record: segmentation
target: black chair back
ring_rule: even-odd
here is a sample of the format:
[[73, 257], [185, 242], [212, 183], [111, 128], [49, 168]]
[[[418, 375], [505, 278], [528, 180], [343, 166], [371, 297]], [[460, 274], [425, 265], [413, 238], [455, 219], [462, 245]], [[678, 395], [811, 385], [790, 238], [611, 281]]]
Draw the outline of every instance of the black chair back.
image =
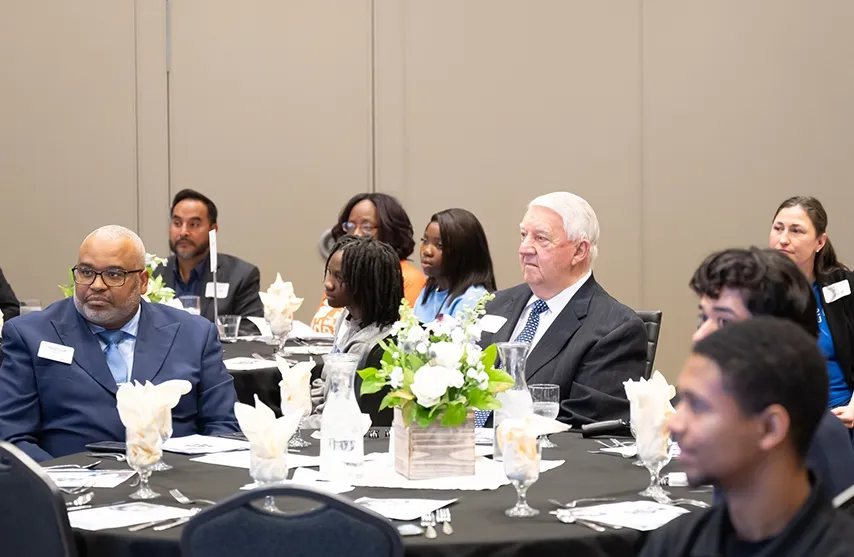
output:
[[648, 337], [647, 352], [647, 360], [645, 378], [649, 379], [653, 371], [654, 362], [659, 338], [662, 319], [662, 311], [658, 310], [640, 310], [635, 312], [641, 318], [645, 325]]
[[[181, 553], [183, 557], [233, 557], [239, 555], [305, 557], [403, 557], [403, 545], [400, 535], [389, 520], [341, 497], [308, 488], [285, 486], [273, 486], [240, 493], [204, 511], [191, 519], [184, 528], [181, 540]], [[282, 513], [269, 513], [251, 504], [267, 496], [275, 496]], [[303, 512], [295, 512], [297, 502], [303, 503], [299, 508]], [[306, 502], [311, 508], [306, 511]]]
[[18, 557], [76, 557], [76, 551], [64, 501], [60, 492], [36, 462], [12, 444], [0, 441], [0, 547], [0, 554]]

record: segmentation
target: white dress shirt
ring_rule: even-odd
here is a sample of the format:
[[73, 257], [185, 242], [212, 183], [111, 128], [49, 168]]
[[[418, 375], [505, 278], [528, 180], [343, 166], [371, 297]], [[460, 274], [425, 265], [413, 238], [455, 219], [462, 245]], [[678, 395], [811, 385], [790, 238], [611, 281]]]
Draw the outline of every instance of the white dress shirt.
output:
[[[539, 315], [539, 323], [531, 344], [529, 353], [534, 349], [536, 345], [557, 317], [564, 309], [573, 297], [592, 275], [592, 271], [589, 271], [577, 281], [550, 299], [545, 301], [549, 309]], [[517, 322], [510, 339], [513, 342], [525, 327], [533, 305], [539, 299], [536, 295], [532, 295]]]

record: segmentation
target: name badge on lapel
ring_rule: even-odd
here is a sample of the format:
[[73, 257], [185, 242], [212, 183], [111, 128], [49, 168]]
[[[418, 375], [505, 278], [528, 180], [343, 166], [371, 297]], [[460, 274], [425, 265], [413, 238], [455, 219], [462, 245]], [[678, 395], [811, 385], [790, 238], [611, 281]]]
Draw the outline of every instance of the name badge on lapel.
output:
[[826, 303], [831, 303], [851, 294], [851, 288], [848, 280], [847, 279], [827, 286], [822, 289]]
[[74, 348], [46, 341], [42, 341], [39, 346], [38, 357], [66, 364], [71, 364], [72, 362], [74, 352]]
[[[223, 299], [228, 296], [229, 288], [229, 283], [224, 283], [218, 282], [216, 285], [216, 297], [219, 299]], [[205, 297], [210, 298], [214, 298], [214, 283], [209, 281], [206, 285]]]
[[482, 330], [489, 333], [497, 333], [506, 322], [507, 318], [501, 316], [488, 314], [482, 316], [479, 322], [479, 325]]

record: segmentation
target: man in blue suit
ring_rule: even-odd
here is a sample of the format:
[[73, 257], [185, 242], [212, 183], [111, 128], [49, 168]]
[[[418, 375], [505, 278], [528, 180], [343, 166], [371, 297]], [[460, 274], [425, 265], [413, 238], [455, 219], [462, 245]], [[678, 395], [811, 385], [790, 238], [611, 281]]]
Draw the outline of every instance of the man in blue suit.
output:
[[45, 310], [11, 320], [4, 326], [2, 350], [5, 356], [0, 371], [0, 438], [13, 443], [38, 462], [83, 451], [87, 443], [102, 441], [125, 441], [125, 432], [116, 408], [117, 386], [128, 381], [159, 383], [176, 378], [190, 381], [192, 389], [173, 410], [173, 436], [178, 437], [196, 433], [211, 434], [237, 431], [233, 408], [236, 398], [232, 379], [225, 368], [215, 326], [207, 320], [170, 307], [141, 301], [148, 285], [144, 246], [136, 233], [119, 226], [105, 226], [88, 235], [81, 246], [77, 264], [73, 269], [75, 285], [74, 298], [56, 302]]

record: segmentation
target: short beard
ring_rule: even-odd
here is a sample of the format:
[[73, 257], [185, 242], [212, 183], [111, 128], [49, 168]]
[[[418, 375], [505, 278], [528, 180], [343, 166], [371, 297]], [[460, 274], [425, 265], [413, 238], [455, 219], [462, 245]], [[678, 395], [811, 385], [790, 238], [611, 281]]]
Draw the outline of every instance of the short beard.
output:
[[80, 314], [88, 321], [96, 325], [102, 326], [123, 321], [127, 322], [137, 311], [141, 302], [141, 295], [138, 289], [136, 289], [121, 306], [108, 308], [103, 310], [94, 310], [87, 308], [85, 304], [78, 298], [76, 292], [73, 297], [75, 306]]
[[193, 260], [199, 256], [204, 254], [208, 251], [209, 247], [209, 240], [205, 241], [194, 250], [191, 252], [182, 254], [177, 251], [176, 247], [176, 243], [170, 240], [170, 248], [171, 252], [175, 254], [177, 258], [184, 260]]

